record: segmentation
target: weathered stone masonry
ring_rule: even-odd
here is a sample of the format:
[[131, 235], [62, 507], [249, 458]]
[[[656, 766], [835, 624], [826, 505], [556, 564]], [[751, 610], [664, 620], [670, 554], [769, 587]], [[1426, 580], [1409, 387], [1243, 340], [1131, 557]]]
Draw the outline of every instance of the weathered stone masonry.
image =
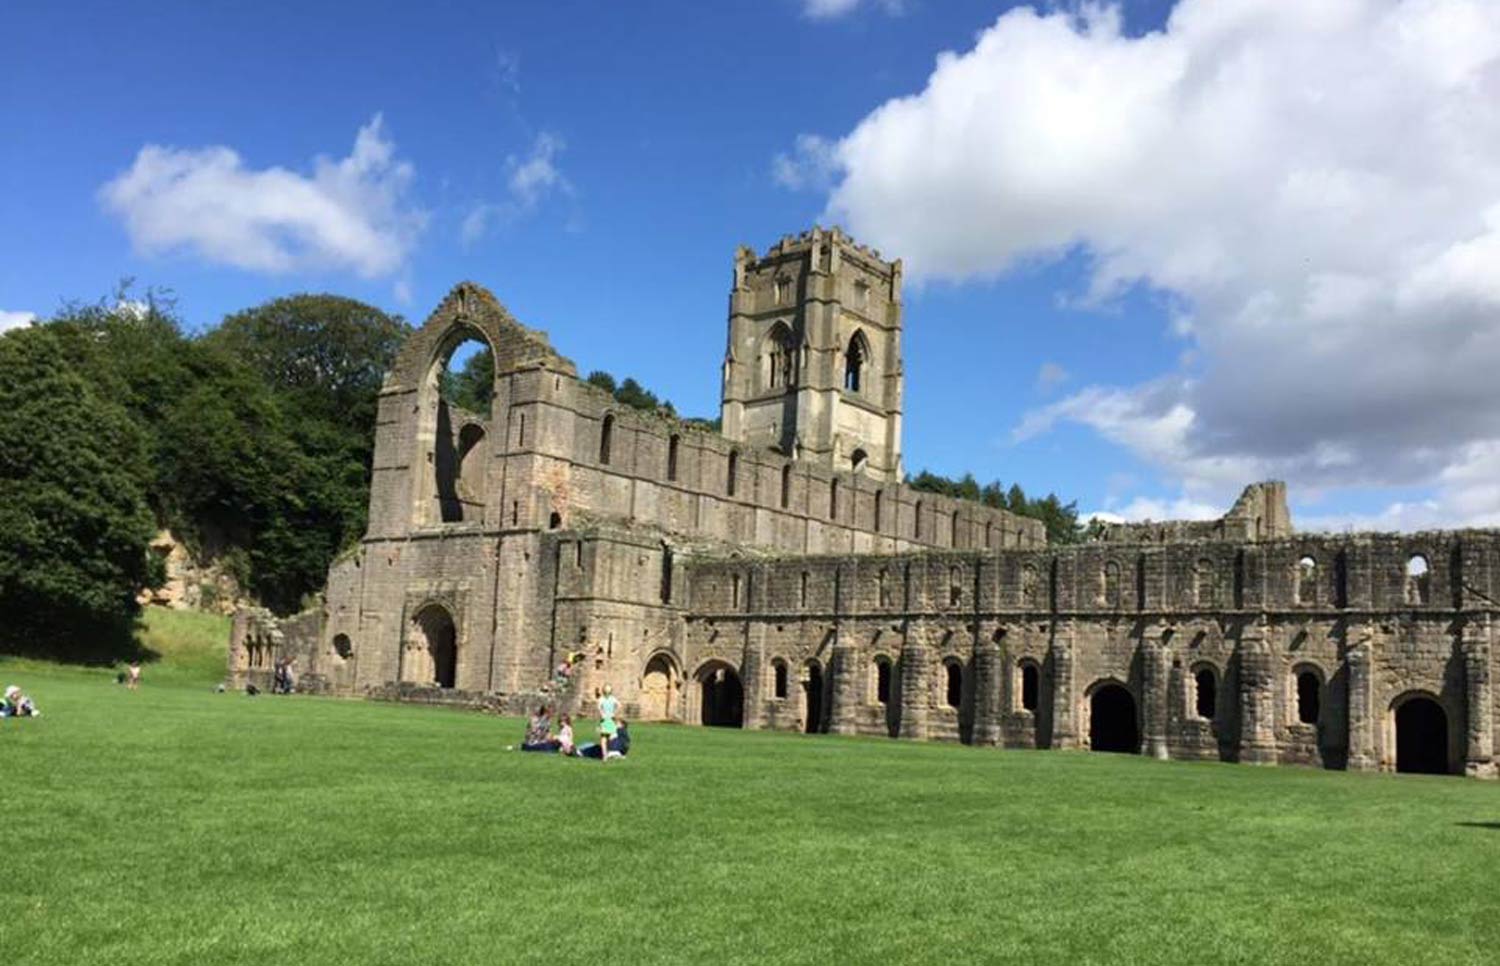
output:
[[[836, 231], [814, 230], [735, 257], [720, 434], [620, 407], [477, 285], [459, 284], [402, 350], [381, 391], [368, 534], [331, 569], [322, 607], [287, 621], [244, 611], [235, 620], [229, 667], [236, 684], [268, 675], [275, 655], [297, 655], [304, 685], [333, 692], [511, 709], [538, 699], [565, 652], [588, 655], [574, 687], [545, 697], [579, 706], [593, 686], [611, 682], [636, 717], [1041, 748], [1101, 748], [1168, 757], [1494, 775], [1491, 628], [1500, 593], [1500, 532], [1330, 536], [1296, 534], [1280, 483], [1254, 484], [1218, 522], [1120, 525], [1087, 545], [1049, 548], [1039, 522], [901, 485], [901, 268]], [[469, 414], [439, 397], [439, 377], [453, 348], [470, 337], [488, 344], [496, 360], [493, 408]]]

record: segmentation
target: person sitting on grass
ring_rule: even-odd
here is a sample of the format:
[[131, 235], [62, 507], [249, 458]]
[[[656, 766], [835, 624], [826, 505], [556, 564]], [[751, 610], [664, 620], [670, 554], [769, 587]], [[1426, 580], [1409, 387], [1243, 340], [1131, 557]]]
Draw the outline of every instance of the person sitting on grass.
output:
[[[617, 727], [615, 737], [611, 742], [608, 758], [624, 758], [628, 753], [631, 741], [627, 722], [623, 719], [619, 719], [616, 723]], [[604, 758], [604, 754], [599, 744], [590, 743], [578, 748], [578, 756], [587, 758], [598, 759]]]
[[141, 678], [141, 666], [139, 660], [132, 660], [129, 664], [127, 669], [126, 684], [128, 689], [134, 691], [139, 689]]
[[532, 752], [558, 752], [560, 745], [559, 741], [552, 737], [550, 709], [541, 705], [529, 720], [520, 750]]
[[5, 688], [3, 700], [0, 700], [0, 718], [7, 717], [39, 717], [40, 713], [32, 700], [20, 690], [18, 686], [12, 685]]
[[556, 739], [558, 753], [567, 756], [575, 755], [577, 751], [575, 746], [572, 726], [571, 715], [563, 714], [560, 719], [560, 727]]

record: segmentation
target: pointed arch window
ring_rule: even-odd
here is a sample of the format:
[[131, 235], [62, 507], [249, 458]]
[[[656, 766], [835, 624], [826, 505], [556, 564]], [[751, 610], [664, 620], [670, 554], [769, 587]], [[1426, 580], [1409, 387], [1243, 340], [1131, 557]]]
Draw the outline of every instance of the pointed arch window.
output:
[[771, 389], [784, 389], [793, 386], [796, 380], [797, 349], [791, 331], [783, 322], [777, 322], [768, 333], [766, 344], [766, 388]]
[[844, 389], [848, 391], [857, 392], [861, 391], [865, 375], [865, 369], [870, 357], [869, 344], [861, 331], [856, 331], [850, 338], [845, 354]]

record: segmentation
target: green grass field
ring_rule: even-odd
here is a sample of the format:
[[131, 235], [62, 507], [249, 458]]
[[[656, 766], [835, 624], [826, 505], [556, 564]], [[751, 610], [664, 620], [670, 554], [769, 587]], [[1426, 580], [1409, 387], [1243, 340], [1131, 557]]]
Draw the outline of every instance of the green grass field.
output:
[[504, 752], [519, 723], [447, 710], [346, 701], [213, 693], [186, 649], [183, 667], [151, 666], [141, 693], [114, 686], [110, 673], [0, 662], [0, 677], [25, 685], [45, 712], [40, 720], [0, 722], [5, 815], [0, 821], [0, 945], [6, 964], [399, 963], [874, 963], [1008, 961], [1032, 963], [1495, 963], [1500, 957], [1500, 785], [1451, 779], [1174, 763], [1079, 753], [1000, 752], [952, 746], [641, 725], [630, 761], [606, 764]]

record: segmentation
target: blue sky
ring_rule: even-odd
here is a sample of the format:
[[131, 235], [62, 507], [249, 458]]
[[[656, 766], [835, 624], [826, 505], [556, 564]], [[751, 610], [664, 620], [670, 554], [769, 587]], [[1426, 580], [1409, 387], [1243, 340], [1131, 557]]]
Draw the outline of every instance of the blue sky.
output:
[[[790, 0], [548, 3], [322, 4], [24, 4], [4, 14], [0, 92], [0, 325], [108, 293], [122, 277], [174, 290], [189, 326], [210, 327], [226, 313], [291, 291], [338, 291], [420, 320], [458, 279], [476, 279], [581, 366], [634, 376], [690, 414], [715, 413], [732, 249], [835, 220], [912, 266], [906, 317], [906, 466], [1011, 482], [1126, 515], [1201, 514], [1226, 506], [1242, 483], [1268, 474], [1289, 477], [1300, 509], [1321, 525], [1407, 526], [1500, 519], [1485, 482], [1500, 399], [1448, 397], [1440, 388], [1470, 374], [1442, 366], [1480, 341], [1473, 365], [1487, 361], [1494, 305], [1461, 269], [1489, 244], [1482, 213], [1500, 202], [1492, 170], [1445, 171], [1444, 221], [1397, 210], [1369, 227], [1347, 185], [1386, 175], [1358, 137], [1302, 137], [1339, 126], [1315, 111], [1245, 105], [1300, 103], [1326, 79], [1302, 51], [1319, 49], [1346, 72], [1401, 73], [1360, 59], [1373, 34], [1412, 25], [1412, 3], [1351, 3], [1357, 13], [1302, 17], [1275, 3], [1132, 2], [1110, 9], [1048, 4], [1036, 10], [973, 0]], [[1432, 79], [1389, 123], [1443, 106], [1494, 112], [1497, 49], [1482, 21], [1419, 21], [1443, 61], [1469, 73]], [[1393, 354], [1389, 376], [1404, 385], [1402, 420], [1336, 416], [1351, 388], [1324, 374], [1375, 362], [1355, 353], [1365, 323], [1421, 345], [1438, 315], [1457, 341]], [[1444, 307], [1416, 313], [1370, 293], [1382, 269], [1417, 251], [1455, 254], [1409, 284], [1439, 278]], [[1391, 242], [1350, 262], [1341, 246], [1316, 247], [1331, 197], [1347, 207], [1333, 226]], [[1313, 183], [1314, 211], [1234, 200]], [[1268, 290], [1283, 297], [1272, 322], [1252, 317]], [[1338, 98], [1331, 118], [1361, 119], [1366, 105]], [[1218, 63], [1249, 64], [1231, 95]], [[1277, 406], [1241, 405], [1261, 389]]]

